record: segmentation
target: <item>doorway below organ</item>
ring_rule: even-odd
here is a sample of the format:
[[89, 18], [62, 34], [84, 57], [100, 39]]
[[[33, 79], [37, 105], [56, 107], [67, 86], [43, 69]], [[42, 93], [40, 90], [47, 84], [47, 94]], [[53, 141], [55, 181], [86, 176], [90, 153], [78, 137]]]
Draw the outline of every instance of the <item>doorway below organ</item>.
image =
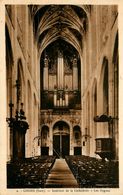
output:
[[56, 123], [53, 128], [53, 155], [57, 157], [58, 158], [63, 158], [67, 155], [69, 155], [70, 147], [70, 132], [69, 127], [67, 123], [63, 121], [60, 121]]

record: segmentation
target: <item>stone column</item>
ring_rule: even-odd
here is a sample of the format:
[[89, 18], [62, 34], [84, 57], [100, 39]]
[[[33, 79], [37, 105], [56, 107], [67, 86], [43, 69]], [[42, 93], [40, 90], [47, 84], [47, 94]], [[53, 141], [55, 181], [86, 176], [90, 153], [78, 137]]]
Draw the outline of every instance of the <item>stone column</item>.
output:
[[49, 133], [49, 139], [50, 137], [49, 146], [49, 155], [53, 155], [53, 135], [52, 126], [50, 124]]
[[10, 151], [10, 160], [14, 159], [13, 158], [13, 128], [10, 127], [9, 133], [11, 134], [9, 135], [10, 141], [10, 145], [9, 143]]
[[70, 155], [73, 155], [74, 154], [73, 147], [73, 130], [71, 126], [70, 131]]
[[71, 113], [70, 116], [71, 114], [70, 119], [71, 124], [70, 129], [70, 155], [73, 155], [74, 154], [73, 147], [73, 113], [71, 111]]

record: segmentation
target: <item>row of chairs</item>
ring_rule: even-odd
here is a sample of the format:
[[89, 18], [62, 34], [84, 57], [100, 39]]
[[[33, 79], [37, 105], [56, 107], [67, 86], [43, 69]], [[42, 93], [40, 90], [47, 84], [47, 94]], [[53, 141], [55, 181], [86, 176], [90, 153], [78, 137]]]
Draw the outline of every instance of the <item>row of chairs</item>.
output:
[[81, 156], [66, 156], [66, 161], [78, 182], [80, 187], [84, 187], [88, 188], [95, 187], [107, 187], [114, 188], [118, 187], [119, 181], [119, 173], [118, 168], [119, 170], [118, 162], [110, 161], [104, 161], [94, 158], [87, 156], [83, 156], [83, 155]]
[[43, 156], [41, 157], [29, 158], [19, 161], [15, 161], [7, 164], [7, 187], [10, 188], [43, 188], [44, 186], [49, 173], [55, 161], [55, 157], [53, 156]]

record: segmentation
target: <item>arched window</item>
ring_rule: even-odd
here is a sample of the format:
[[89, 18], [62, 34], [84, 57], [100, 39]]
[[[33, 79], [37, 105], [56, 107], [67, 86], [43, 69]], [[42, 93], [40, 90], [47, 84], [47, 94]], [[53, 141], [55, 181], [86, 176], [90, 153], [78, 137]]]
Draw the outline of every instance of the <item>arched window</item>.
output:
[[81, 139], [81, 131], [79, 126], [74, 126], [73, 131], [74, 133], [74, 137], [76, 141]]
[[80, 136], [78, 131], [77, 133], [76, 131], [75, 135], [75, 139], [79, 139]]
[[41, 138], [42, 142], [42, 146], [48, 146], [48, 142], [49, 132], [49, 127], [45, 125], [45, 126], [42, 127], [41, 136], [42, 140]]

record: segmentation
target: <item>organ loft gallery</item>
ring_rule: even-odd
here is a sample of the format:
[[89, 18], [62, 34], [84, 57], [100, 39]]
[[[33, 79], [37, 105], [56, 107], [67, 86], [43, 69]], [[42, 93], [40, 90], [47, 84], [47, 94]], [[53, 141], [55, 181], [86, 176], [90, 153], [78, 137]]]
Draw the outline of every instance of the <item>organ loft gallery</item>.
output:
[[[50, 4], [46, 5], [5, 5], [5, 29], [6, 61], [6, 101], [7, 109], [6, 113], [7, 149], [7, 188], [56, 187], [118, 187], [118, 169], [119, 153], [118, 149], [119, 145], [118, 138], [119, 134], [118, 123], [119, 80], [118, 49], [118, 5], [57, 5]], [[53, 171], [58, 164], [59, 171], [56, 175], [57, 179], [68, 173], [62, 170], [62, 167], [67, 167], [71, 173], [76, 183], [71, 178], [71, 185], [68, 180], [66, 183], [59, 179], [59, 183], [50, 179]], [[14, 182], [11, 178], [15, 177]], [[63, 172], [65, 174], [59, 176]]]

